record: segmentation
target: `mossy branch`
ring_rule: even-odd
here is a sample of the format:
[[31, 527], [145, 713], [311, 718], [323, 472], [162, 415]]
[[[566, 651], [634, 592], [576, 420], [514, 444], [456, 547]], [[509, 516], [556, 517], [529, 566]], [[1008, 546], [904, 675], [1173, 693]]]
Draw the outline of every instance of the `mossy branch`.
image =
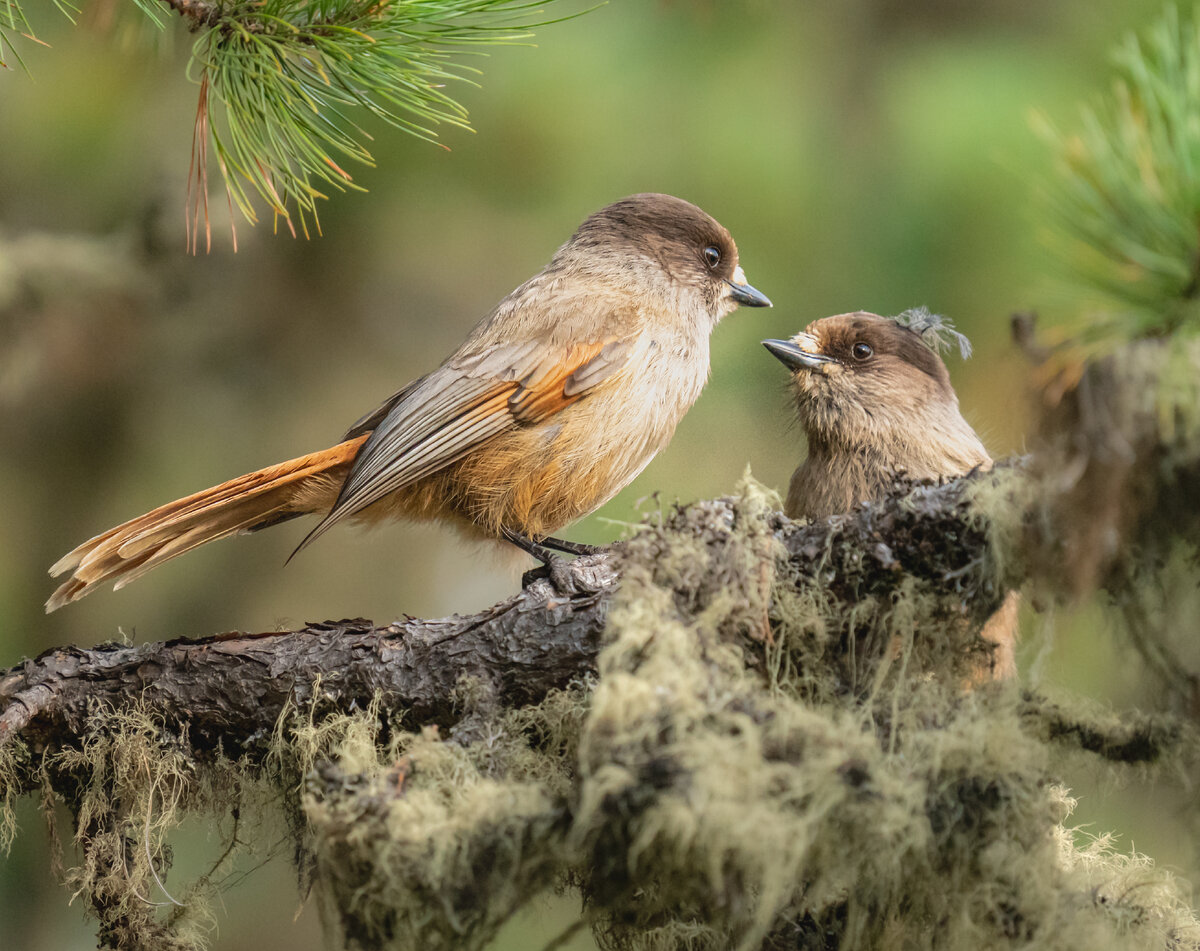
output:
[[[81, 734], [97, 706], [116, 710], [131, 703], [176, 730], [188, 729], [195, 754], [264, 755], [263, 737], [287, 707], [349, 712], [378, 699], [413, 722], [452, 727], [462, 716], [457, 690], [464, 677], [485, 685], [493, 703], [509, 708], [538, 702], [553, 690], [593, 673], [609, 608], [627, 556], [621, 547], [571, 563], [580, 588], [566, 599], [542, 581], [475, 615], [426, 620], [410, 619], [379, 627], [364, 619], [317, 623], [294, 631], [222, 634], [139, 645], [55, 648], [0, 674], [0, 749], [18, 739], [41, 751], [69, 745]], [[706, 584], [698, 588], [689, 584], [687, 564], [697, 551], [728, 545], [740, 512], [737, 499], [714, 500], [680, 508], [662, 529], [639, 536], [658, 577], [674, 588], [682, 616], [700, 615], [715, 598], [739, 597], [765, 605], [756, 615], [728, 614], [739, 625], [735, 633], [766, 662], [819, 666], [828, 688], [854, 693], [876, 672], [849, 640], [861, 627], [864, 604], [898, 604], [920, 590], [925, 615], [963, 625], [957, 650], [985, 655], [989, 647], [971, 638], [1015, 586], [1062, 555], [1063, 541], [1055, 518], [1055, 500], [1037, 496], [1027, 461], [1017, 460], [991, 471], [939, 484], [898, 482], [889, 496], [843, 515], [798, 524], [773, 511], [764, 513], [756, 550], [719, 553], [730, 585], [743, 575], [747, 559], [757, 565], [755, 576], [774, 596]], [[808, 644], [793, 644], [787, 658], [769, 647], [779, 629], [795, 622], [798, 612], [821, 621], [820, 636]], [[1095, 577], [1096, 546], [1087, 546], [1087, 565]], [[1064, 520], [1072, 524], [1084, 522], [1068, 507]], [[1065, 507], [1075, 496], [1064, 490], [1056, 503]], [[1074, 592], [1076, 578], [1055, 581]], [[1170, 485], [1184, 478], [1172, 471]]]
[[[1048, 782], [1048, 745], [1070, 745], [1124, 761], [1152, 762], [1179, 746], [1167, 727], [1135, 731], [1062, 710], [1004, 687], [963, 692], [989, 659], [980, 627], [1029, 568], [1019, 551], [1032, 532], [1030, 478], [1019, 464], [943, 484], [898, 484], [886, 498], [833, 518], [794, 524], [775, 511], [771, 495], [748, 479], [737, 496], [683, 507], [614, 550], [573, 563], [576, 591], [568, 597], [539, 582], [479, 615], [376, 626], [360, 620], [310, 626], [300, 631], [50, 651], [0, 675], [0, 805], [38, 789], [72, 809], [83, 862], [66, 876], [90, 904], [105, 947], [198, 950], [205, 888], [169, 881], [169, 833], [184, 812], [233, 816], [236, 828], [218, 864], [237, 846], [237, 819], [256, 802], [284, 803], [305, 873], [320, 881], [347, 948], [482, 948], [505, 919], [543, 889], [570, 883], [586, 898], [586, 920], [605, 947], [658, 951], [688, 938], [696, 948], [808, 947], [832, 934], [835, 947], [884, 947], [901, 929], [910, 947], [978, 947], [983, 939], [1057, 934], [1055, 948], [1095, 948], [1098, 935], [1135, 934], [1160, 947], [1189, 947], [1197, 924], [1169, 881], [1156, 878], [1154, 899], [1141, 900], [1148, 873], [1104, 851], [1080, 852], [1055, 832], [1070, 808]], [[933, 942], [927, 922], [956, 921], [954, 940]], [[1095, 903], [1108, 893], [1139, 896], [1132, 910]], [[11, 808], [0, 806], [0, 830], [11, 836]]]
[[[0, 747], [18, 738], [40, 750], [71, 744], [81, 733], [97, 705], [115, 709], [131, 703], [182, 733], [185, 722], [196, 754], [263, 755], [261, 740], [287, 706], [347, 711], [366, 706], [377, 696], [418, 723], [454, 724], [459, 718], [456, 689], [463, 677], [486, 683], [497, 703], [508, 707], [537, 702], [551, 690], [592, 672], [622, 555], [617, 551], [577, 560], [571, 567], [582, 583], [578, 594], [565, 600], [542, 581], [476, 615], [429, 620], [407, 620], [379, 628], [362, 619], [312, 625], [292, 632], [235, 633], [133, 646], [109, 644], [90, 649], [58, 647], [0, 674]], [[988, 531], [967, 503], [970, 487], [988, 476], [934, 486], [900, 486], [892, 497], [851, 514], [800, 526], [775, 513], [769, 521], [772, 542], [784, 553], [779, 569], [799, 595], [837, 601], [829, 611], [848, 610], [866, 597], [888, 600], [915, 581], [944, 590], [944, 613], [985, 618], [1004, 596], [992, 573]], [[733, 521], [737, 509], [729, 499], [683, 508], [672, 521], [692, 530], [698, 545], [718, 543], [705, 528], [710, 520]], [[762, 614], [747, 633], [759, 645], [769, 637], [771, 618]], [[680, 607], [693, 614], [703, 606], [692, 602]]]

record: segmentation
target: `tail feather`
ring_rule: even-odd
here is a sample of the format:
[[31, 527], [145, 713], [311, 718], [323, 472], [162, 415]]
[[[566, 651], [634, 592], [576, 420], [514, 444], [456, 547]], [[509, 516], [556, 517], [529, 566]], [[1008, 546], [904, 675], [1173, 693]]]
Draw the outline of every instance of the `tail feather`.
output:
[[119, 590], [164, 562], [211, 541], [249, 530], [257, 525], [262, 517], [270, 517], [278, 513], [279, 507], [263, 514], [256, 512], [244, 518], [233, 519], [229, 524], [223, 517], [220, 524], [206, 523], [189, 529], [165, 542], [157, 548], [145, 549], [136, 556], [134, 563], [126, 567], [124, 562], [116, 572], [119, 576], [114, 584], [114, 590]]
[[49, 570], [52, 577], [71, 571], [71, 577], [57, 588], [46, 604], [47, 614], [84, 596], [108, 580], [115, 580], [114, 589], [119, 589], [164, 562], [215, 539], [260, 528], [299, 515], [326, 511], [331, 507], [342, 482], [367, 435], [363, 435], [333, 447], [242, 476], [155, 509], [92, 538], [65, 555]]

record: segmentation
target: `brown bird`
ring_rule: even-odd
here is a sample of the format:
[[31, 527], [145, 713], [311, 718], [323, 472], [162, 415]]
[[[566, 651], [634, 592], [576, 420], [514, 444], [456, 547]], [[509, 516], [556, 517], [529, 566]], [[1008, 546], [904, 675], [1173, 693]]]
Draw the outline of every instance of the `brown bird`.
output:
[[[992, 466], [992, 459], [962, 414], [940, 351], [956, 344], [964, 358], [970, 355], [970, 344], [946, 319], [917, 308], [892, 319], [862, 311], [822, 318], [789, 340], [765, 340], [763, 345], [792, 371], [797, 410], [807, 438], [809, 454], [791, 477], [784, 513], [793, 518], [813, 518], [849, 511], [861, 502], [880, 497], [898, 478], [935, 479], [960, 476]], [[1012, 591], [980, 634], [995, 645], [989, 676], [1000, 678], [1015, 673], [1014, 647], [1019, 596]]]
[[49, 613], [112, 579], [118, 589], [154, 567], [210, 540], [260, 529], [307, 513], [324, 516], [296, 551], [340, 521], [373, 522], [399, 517], [445, 520], [477, 537], [508, 540], [543, 562], [558, 587], [571, 583], [553, 549], [578, 554], [591, 549], [549, 536], [603, 504], [634, 478], [669, 441], [680, 418], [698, 397], [709, 373], [709, 336], [719, 320], [739, 305], [770, 306], [770, 300], [747, 283], [730, 233], [698, 207], [670, 195], [640, 194], [618, 201], [587, 218], [542, 271], [505, 297], [440, 367], [407, 385], [350, 428], [338, 445], [233, 479], [135, 518], [82, 544], [51, 567], [51, 575], [72, 572], [46, 603]]

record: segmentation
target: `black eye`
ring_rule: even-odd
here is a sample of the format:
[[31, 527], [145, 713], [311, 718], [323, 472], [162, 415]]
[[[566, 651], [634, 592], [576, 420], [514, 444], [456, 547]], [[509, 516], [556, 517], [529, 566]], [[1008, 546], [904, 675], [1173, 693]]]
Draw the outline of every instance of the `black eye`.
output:
[[721, 260], [721, 251], [715, 246], [710, 245], [704, 248], [703, 253], [704, 260], [709, 268], [716, 268]]
[[860, 361], [864, 361], [870, 358], [873, 354], [873, 348], [868, 344], [864, 342], [857, 342], [852, 349], [852, 353], [855, 359]]

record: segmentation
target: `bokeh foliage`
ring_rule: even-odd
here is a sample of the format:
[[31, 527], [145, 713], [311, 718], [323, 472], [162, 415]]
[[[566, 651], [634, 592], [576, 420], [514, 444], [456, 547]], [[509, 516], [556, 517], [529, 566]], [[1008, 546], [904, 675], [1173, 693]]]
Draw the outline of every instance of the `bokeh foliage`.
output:
[[1048, 131], [1058, 151], [1059, 174], [1048, 192], [1059, 233], [1056, 245], [1073, 277], [1104, 302], [1098, 309], [1084, 311], [1076, 332], [1081, 342], [1110, 346], [1132, 339], [1196, 330], [1200, 323], [1200, 122], [1200, 19], [1172, 4], [1150, 28], [1124, 37], [1114, 56], [1117, 73], [1111, 91], [1083, 111], [1078, 127], [1068, 132]]

